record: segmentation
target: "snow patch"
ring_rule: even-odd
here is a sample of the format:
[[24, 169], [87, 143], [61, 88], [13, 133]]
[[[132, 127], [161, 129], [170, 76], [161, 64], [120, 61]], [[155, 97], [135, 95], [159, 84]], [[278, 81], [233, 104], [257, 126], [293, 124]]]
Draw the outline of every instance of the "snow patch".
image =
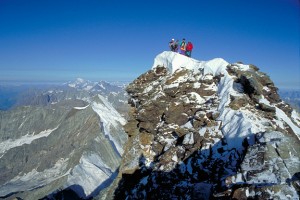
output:
[[103, 96], [99, 95], [98, 96], [99, 98], [102, 102], [102, 104], [100, 103], [93, 102], [92, 105], [93, 110], [98, 114], [103, 124], [104, 132], [114, 144], [119, 154], [122, 155], [124, 151], [119, 142], [115, 139], [111, 133], [114, 130], [119, 130], [121, 126], [119, 125], [125, 125], [126, 121], [125, 118], [123, 118], [119, 112], [115, 110], [115, 109]]
[[229, 63], [225, 61], [225, 60], [221, 58], [217, 58], [209, 61], [199, 61], [177, 53], [168, 51], [164, 51], [164, 52], [160, 54], [154, 59], [154, 63], [152, 67], [152, 69], [156, 68], [158, 66], [162, 66], [166, 67], [169, 72], [173, 74], [176, 71], [182, 69], [188, 69], [196, 71], [194, 72], [199, 72], [203, 70], [204, 74], [204, 75], [209, 74], [210, 74], [214, 76], [221, 74], [226, 70], [226, 67]]
[[74, 107], [74, 109], [81, 110], [86, 109], [89, 105], [82, 107]]
[[1, 142], [0, 149], [0, 154], [3, 154], [10, 149], [16, 147], [21, 146], [25, 144], [29, 144], [33, 141], [40, 138], [49, 136], [52, 132], [58, 128], [58, 125], [56, 128], [52, 129], [50, 129], [42, 131], [38, 134], [33, 135], [35, 134], [34, 133], [31, 135], [25, 135], [20, 138], [14, 140], [10, 139], [9, 139], [5, 141]]
[[[80, 160], [78, 165], [73, 168], [73, 169], [68, 177], [67, 183], [64, 187], [70, 187], [82, 198], [88, 197], [90, 195], [96, 190], [98, 190], [102, 189], [108, 185], [102, 185], [102, 188], [99, 188], [99, 186], [111, 177], [113, 173], [108, 166], [106, 166], [102, 160], [99, 155], [93, 154], [90, 155], [83, 155]], [[83, 190], [76, 190], [76, 187], [73, 188], [71, 187], [76, 185], [80, 185], [81, 186]]]
[[[282, 110], [276, 107], [276, 113], [277, 119], [278, 119], [285, 122], [287, 124], [288, 124], [293, 131], [295, 133], [299, 140], [300, 140], [300, 129], [297, 125], [296, 126], [293, 122]], [[284, 128], [282, 124], [280, 123], [276, 123], [283, 128]]]
[[294, 109], [291, 114], [291, 118], [295, 121], [295, 124], [296, 122], [299, 127], [300, 125], [300, 117], [299, 113], [297, 113]]

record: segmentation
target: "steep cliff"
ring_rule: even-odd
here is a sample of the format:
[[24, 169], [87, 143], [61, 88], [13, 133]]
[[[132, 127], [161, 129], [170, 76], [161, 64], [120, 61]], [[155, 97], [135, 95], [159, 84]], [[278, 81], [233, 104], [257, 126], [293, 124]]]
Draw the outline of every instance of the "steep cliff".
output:
[[125, 199], [222, 199], [226, 198], [247, 199], [298, 199], [300, 184], [299, 180], [300, 132], [300, 121], [299, 114], [279, 98], [276, 87], [269, 77], [255, 66], [236, 63], [231, 64], [220, 58], [207, 61], [198, 61], [173, 52], [163, 52], [156, 57], [152, 69], [140, 76], [127, 87], [131, 105], [130, 118], [124, 129], [129, 136], [122, 159], [118, 178], [114, 183], [114, 187], [107, 193], [106, 198]]

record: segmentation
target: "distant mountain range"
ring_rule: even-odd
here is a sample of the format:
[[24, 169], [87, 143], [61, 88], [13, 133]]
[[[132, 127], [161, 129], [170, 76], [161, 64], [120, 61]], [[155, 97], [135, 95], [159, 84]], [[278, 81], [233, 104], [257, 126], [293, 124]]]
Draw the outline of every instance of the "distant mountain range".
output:
[[279, 95], [280, 95], [282, 99], [288, 103], [293, 107], [299, 112], [300, 112], [300, 89], [296, 90], [292, 90], [288, 89], [284, 90], [285, 89], [280, 89], [279, 91]]
[[117, 175], [124, 145], [127, 140], [127, 135], [123, 129], [128, 114], [127, 95], [123, 88], [103, 81], [97, 82], [86, 81], [81, 78], [75, 81], [59, 85], [41, 85], [1, 86], [0, 91], [1, 97], [0, 127], [0, 198], [9, 199], [17, 198], [22, 199], [56, 199], [57, 195], [68, 195], [73, 192], [76, 198], [89, 198], [97, 194], [111, 183]]

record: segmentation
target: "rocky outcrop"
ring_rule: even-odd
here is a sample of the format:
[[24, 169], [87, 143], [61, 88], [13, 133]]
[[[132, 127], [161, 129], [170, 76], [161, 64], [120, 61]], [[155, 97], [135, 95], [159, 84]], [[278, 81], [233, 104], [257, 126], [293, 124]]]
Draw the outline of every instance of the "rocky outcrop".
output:
[[126, 89], [131, 98], [129, 101], [132, 106], [131, 117], [125, 129], [129, 137], [122, 160], [118, 178], [114, 183], [114, 187], [107, 193], [106, 199], [227, 199], [245, 199], [249, 198], [258, 199], [295, 199], [299, 198], [299, 159], [300, 151], [299, 132], [299, 115], [291, 115], [291, 111], [282, 109], [289, 106], [280, 100], [275, 86], [268, 76], [252, 65], [246, 65], [239, 63], [230, 64], [222, 59], [215, 59], [207, 62], [199, 61], [171, 52], [164, 52], [156, 57], [153, 68], [133, 81]]

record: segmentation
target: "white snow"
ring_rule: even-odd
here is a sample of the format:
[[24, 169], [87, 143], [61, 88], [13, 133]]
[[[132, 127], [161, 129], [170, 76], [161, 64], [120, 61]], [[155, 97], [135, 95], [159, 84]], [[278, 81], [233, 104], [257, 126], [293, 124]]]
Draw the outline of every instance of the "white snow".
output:
[[122, 155], [124, 151], [120, 143], [116, 140], [112, 134], [111, 135], [112, 130], [119, 130], [121, 126], [121, 125], [125, 125], [126, 121], [124, 117], [121, 116], [119, 112], [115, 110], [115, 109], [102, 95], [98, 95], [99, 99], [103, 102], [101, 103], [92, 102], [92, 106], [93, 110], [98, 114], [100, 118], [104, 128], [104, 132], [114, 144], [119, 154]]
[[[300, 140], [300, 129], [297, 125], [296, 126], [293, 122], [282, 110], [276, 107], [276, 114], [277, 118], [283, 121], [288, 124], [293, 131], [297, 136]], [[285, 127], [280, 127], [283, 128]], [[280, 126], [280, 123], [279, 124]]]
[[249, 68], [249, 65], [247, 65], [239, 63], [234, 63], [234, 65], [235, 65], [240, 69], [238, 70], [243, 70], [244, 71], [249, 70], [250, 66]]
[[168, 85], [164, 85], [163, 88], [163, 89], [167, 89], [174, 88], [179, 86], [179, 84], [180, 83], [176, 82]]
[[25, 144], [29, 144], [33, 141], [40, 138], [49, 136], [52, 132], [58, 128], [57, 126], [56, 128], [52, 129], [45, 130], [40, 132], [41, 133], [29, 135], [28, 134], [23, 136], [19, 138], [14, 140], [10, 139], [6, 140], [2, 142], [1, 141], [0, 150], [0, 155], [3, 154], [10, 149], [16, 147], [21, 146]]
[[203, 129], [202, 127], [199, 131], [199, 135], [203, 137], [204, 137], [205, 134], [207, 129], [203, 127]]
[[167, 68], [170, 73], [174, 73], [176, 70], [181, 69], [188, 69], [193, 70], [197, 72], [204, 71], [203, 75], [210, 74], [214, 76], [221, 74], [229, 63], [222, 59], [223, 58], [218, 58], [208, 61], [199, 61], [192, 58], [190, 58], [180, 54], [168, 51], [165, 51], [157, 56], [156, 55], [152, 69], [156, 68], [158, 66], [163, 66]]
[[194, 137], [192, 132], [188, 133], [184, 136], [183, 144], [191, 144], [189, 145], [194, 144]]
[[167, 151], [170, 147], [174, 145], [177, 139], [178, 138], [176, 138], [172, 136], [170, 137], [172, 138], [165, 138], [161, 136], [160, 136], [158, 140], [160, 143], [165, 144], [164, 151]]
[[263, 97], [263, 99], [262, 97], [259, 101], [259, 103], [263, 103], [269, 106], [272, 106], [268, 100]]
[[157, 67], [158, 66], [162, 66], [166, 67], [169, 71], [169, 72], [173, 73], [178, 69], [185, 68], [189, 69], [193, 69], [196, 67], [200, 67], [201, 63], [201, 62], [198, 61], [187, 57], [183, 55], [178, 54], [173, 52], [166, 51], [156, 56], [152, 69]]
[[177, 154], [175, 154], [172, 156], [172, 160], [175, 162], [178, 162], [178, 159]]
[[295, 121], [295, 124], [296, 122], [299, 127], [300, 125], [300, 117], [299, 113], [297, 113], [294, 109], [291, 114], [291, 118]]
[[104, 84], [97, 84], [103, 89], [107, 89], [102, 85]]
[[81, 110], [86, 109], [89, 105], [82, 107], [74, 107], [74, 109]]
[[268, 92], [271, 90], [266, 86], [264, 86], [263, 89], [264, 90]]
[[[300, 140], [300, 128], [298, 127], [300, 123], [299, 118], [299, 117], [296, 112], [296, 111], [293, 110], [292, 115], [293, 116], [291, 116], [294, 121], [291, 120], [282, 110], [275, 106], [271, 105], [271, 104], [267, 99], [263, 98], [258, 101], [272, 107], [275, 107], [276, 111], [276, 114], [277, 120], [274, 120], [278, 126], [280, 126], [283, 130], [284, 128], [284, 122], [290, 126], [293, 131], [297, 136]], [[294, 124], [295, 121], [298, 124]]]
[[269, 184], [274, 183], [272, 184], [277, 184], [278, 182], [277, 178], [275, 174], [269, 171], [264, 171], [261, 173], [256, 173], [258, 174], [254, 177], [251, 177], [251, 180], [247, 181], [248, 184], [256, 184], [260, 183], [261, 184], [267, 183]]
[[92, 89], [94, 87], [92, 85], [88, 85], [82, 90], [88, 91]]
[[68, 187], [74, 185], [80, 185], [84, 191], [80, 190], [76, 190], [76, 188], [73, 188], [78, 195], [82, 198], [88, 197], [91, 193], [95, 191], [101, 184], [112, 176], [113, 173], [109, 167], [105, 165], [100, 156], [95, 154], [90, 154], [92, 155], [83, 155], [80, 160], [79, 164], [73, 168], [68, 177], [67, 183], [66, 183], [65, 187]]
[[204, 104], [206, 100], [199, 95], [198, 93], [194, 92], [191, 92], [187, 94], [189, 95], [187, 96], [191, 97], [189, 99], [194, 100], [193, 104], [194, 103], [198, 105]]
[[200, 88], [201, 84], [202, 83], [197, 82], [195, 84], [194, 82], [193, 88]]
[[143, 93], [147, 93], [153, 89], [152, 85], [150, 85], [144, 89]]
[[69, 87], [75, 88], [76, 86], [76, 84], [72, 83], [68, 84]]

